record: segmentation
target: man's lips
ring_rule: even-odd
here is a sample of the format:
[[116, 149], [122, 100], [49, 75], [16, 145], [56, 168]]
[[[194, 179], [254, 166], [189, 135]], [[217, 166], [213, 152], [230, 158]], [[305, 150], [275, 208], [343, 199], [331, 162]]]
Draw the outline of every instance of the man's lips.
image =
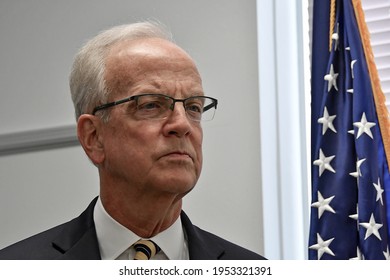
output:
[[181, 151], [174, 151], [166, 153], [161, 157], [177, 158], [178, 159], [189, 159], [193, 160], [193, 158], [190, 153]]

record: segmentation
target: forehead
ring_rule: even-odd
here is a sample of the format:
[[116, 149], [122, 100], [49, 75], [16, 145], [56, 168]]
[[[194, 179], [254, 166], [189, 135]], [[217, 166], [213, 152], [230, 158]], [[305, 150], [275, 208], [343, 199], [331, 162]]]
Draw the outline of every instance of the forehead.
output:
[[156, 83], [160, 78], [160, 81], [185, 81], [186, 83], [201, 84], [201, 79], [195, 63], [192, 59], [186, 52], [176, 45], [166, 40], [155, 38], [126, 41], [118, 43], [111, 48], [107, 56], [105, 77], [108, 85], [117, 90], [124, 90], [137, 83], [150, 81]]
[[144, 55], [146, 54], [151, 55], [155, 55], [156, 57], [171, 56], [183, 56], [191, 59], [189, 55], [181, 48], [172, 42], [164, 39], [158, 38], [143, 38], [141, 39], [123, 40], [111, 46], [110, 51], [111, 55], [119, 54], [124, 55], [137, 55], [135, 54]]
[[173, 43], [163, 39], [155, 38], [145, 38], [147, 39], [142, 39], [120, 42], [112, 46], [108, 53], [106, 60], [106, 64], [108, 67], [112, 63], [135, 68], [153, 66], [153, 65], [158, 66], [162, 63], [168, 64], [168, 62], [173, 65], [196, 68], [196, 66], [192, 58], [182, 49]]

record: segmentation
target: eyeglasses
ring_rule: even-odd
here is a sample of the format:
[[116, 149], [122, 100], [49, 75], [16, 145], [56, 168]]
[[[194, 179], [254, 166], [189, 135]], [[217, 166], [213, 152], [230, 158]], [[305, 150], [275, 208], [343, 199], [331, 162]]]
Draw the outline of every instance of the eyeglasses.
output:
[[134, 112], [135, 119], [162, 119], [167, 118], [177, 102], [182, 102], [187, 116], [190, 119], [194, 121], [208, 121], [213, 119], [216, 111], [218, 101], [214, 98], [205, 96], [194, 96], [183, 99], [178, 99], [162, 94], [142, 94], [138, 95], [132, 96], [123, 99], [98, 106], [93, 109], [92, 115], [101, 110], [105, 109], [124, 103], [132, 101], [135, 101]]

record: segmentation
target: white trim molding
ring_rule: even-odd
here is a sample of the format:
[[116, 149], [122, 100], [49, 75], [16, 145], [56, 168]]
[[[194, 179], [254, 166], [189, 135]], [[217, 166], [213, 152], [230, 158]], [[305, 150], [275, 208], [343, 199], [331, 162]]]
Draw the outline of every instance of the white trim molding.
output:
[[0, 135], [0, 156], [2, 156], [43, 150], [54, 149], [79, 145], [75, 125], [67, 125], [69, 126], [64, 126], [19, 132]]
[[307, 152], [305, 104], [306, 102], [303, 58], [302, 3], [298, 0], [293, 1], [277, 0], [257, 0], [258, 36], [259, 70], [260, 129], [262, 190], [263, 194], [264, 254], [268, 259], [306, 259], [309, 214], [308, 197]]

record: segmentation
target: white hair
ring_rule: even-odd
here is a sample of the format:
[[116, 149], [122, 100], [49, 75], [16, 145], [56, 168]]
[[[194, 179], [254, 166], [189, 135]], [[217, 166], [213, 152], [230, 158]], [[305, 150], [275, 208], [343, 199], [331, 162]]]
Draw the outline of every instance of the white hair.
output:
[[[70, 75], [69, 81], [71, 94], [74, 105], [76, 120], [83, 114], [92, 112], [93, 108], [99, 104], [107, 102], [109, 93], [106, 86], [105, 78], [105, 61], [108, 53], [112, 46], [118, 42], [146, 38], [161, 38], [172, 42], [172, 35], [161, 24], [153, 22], [142, 22], [116, 26], [102, 32], [87, 42], [79, 51], [76, 55], [74, 61]], [[103, 111], [103, 118], [107, 119], [109, 115]]]

